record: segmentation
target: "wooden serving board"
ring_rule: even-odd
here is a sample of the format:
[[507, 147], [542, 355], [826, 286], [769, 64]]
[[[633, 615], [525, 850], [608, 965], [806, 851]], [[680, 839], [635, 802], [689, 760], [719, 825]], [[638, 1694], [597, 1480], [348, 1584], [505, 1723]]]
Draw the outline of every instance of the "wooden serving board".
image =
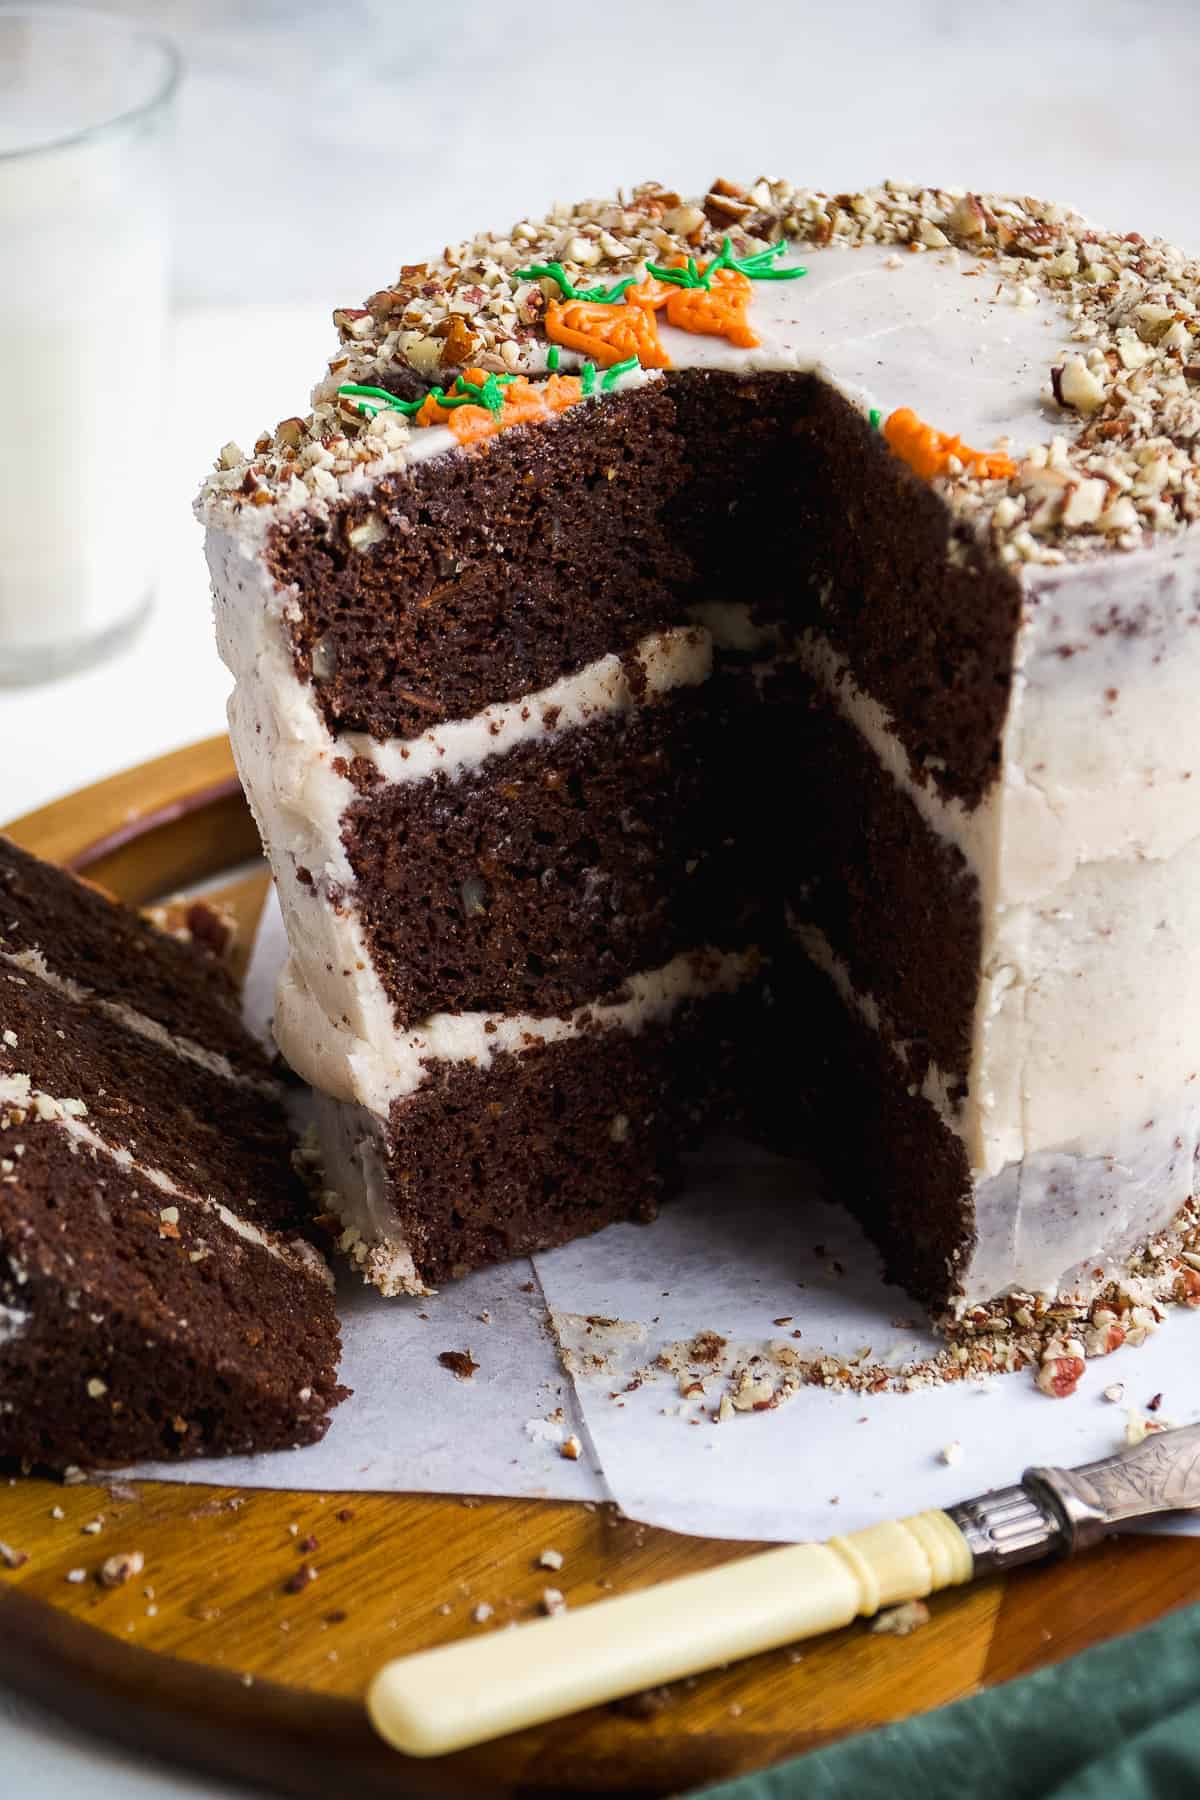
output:
[[[933, 1707], [1056, 1660], [1200, 1597], [1200, 1561], [1190, 1540], [1120, 1539], [1076, 1562], [1018, 1573], [935, 1597], [929, 1623], [904, 1639], [870, 1633], [865, 1625], [442, 1760], [412, 1762], [385, 1748], [368, 1726], [361, 1699], [373, 1671], [389, 1657], [534, 1617], [547, 1576], [537, 1559], [550, 1546], [565, 1558], [556, 1581], [572, 1606], [732, 1560], [756, 1546], [678, 1536], [625, 1521], [603, 1507], [537, 1501], [245, 1490], [159, 1483], [129, 1486], [20, 1479], [0, 1488], [0, 1540], [29, 1559], [0, 1573], [0, 1679], [106, 1734], [216, 1772], [303, 1796], [674, 1794], [766, 1765], [838, 1737]], [[140, 906], [242, 867], [218, 892], [238, 913], [247, 943], [267, 886], [254, 832], [224, 738], [209, 740], [82, 791], [13, 823], [10, 833], [31, 850], [65, 863]], [[110, 1553], [141, 1550], [144, 1574], [114, 1591], [101, 1587], [94, 1573]], [[302, 1560], [318, 1568], [318, 1579], [293, 1593], [287, 1584]], [[480, 1600], [496, 1609], [486, 1626], [470, 1621]]]

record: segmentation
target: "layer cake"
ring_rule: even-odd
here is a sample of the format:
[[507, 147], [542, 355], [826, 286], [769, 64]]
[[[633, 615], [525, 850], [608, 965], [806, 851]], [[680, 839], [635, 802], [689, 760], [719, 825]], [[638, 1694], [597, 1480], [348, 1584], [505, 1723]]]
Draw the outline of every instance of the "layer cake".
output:
[[341, 342], [305, 416], [286, 419], [247, 454], [227, 445], [201, 497], [235, 751], [280, 892], [290, 946], [275, 1017], [283, 1054], [319, 1090], [324, 1152], [347, 1251], [384, 1292], [423, 1292], [467, 1268], [653, 1210], [714, 1122], [817, 1152], [880, 1246], [890, 1273], [937, 1311], [1018, 1293], [1092, 1290], [1189, 1201], [1200, 1137], [1197, 1055], [1200, 802], [1191, 698], [1200, 651], [1196, 536], [1200, 267], [1166, 244], [1096, 230], [1057, 204], [898, 185], [837, 197], [763, 180], [718, 184], [694, 203], [653, 184], [453, 246], [335, 319]]

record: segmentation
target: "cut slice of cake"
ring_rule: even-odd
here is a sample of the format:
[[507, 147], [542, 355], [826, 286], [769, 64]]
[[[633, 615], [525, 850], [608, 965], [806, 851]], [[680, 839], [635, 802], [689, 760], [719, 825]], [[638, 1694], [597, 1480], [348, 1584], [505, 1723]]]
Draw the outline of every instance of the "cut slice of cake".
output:
[[289, 1447], [321, 1438], [337, 1400], [338, 1331], [328, 1267], [309, 1238], [310, 1199], [296, 1169], [280, 1090], [262, 1053], [241, 1023], [233, 982], [215, 958], [109, 902], [100, 893], [0, 838], [0, 1455], [54, 1468]]
[[286, 419], [246, 456], [228, 445], [202, 497], [221, 651], [237, 679], [230, 714], [235, 753], [278, 883], [289, 939], [275, 1026], [286, 1057], [321, 1090], [325, 1145], [349, 1249], [384, 1291], [421, 1291], [462, 1268], [652, 1210], [713, 1118], [815, 1148], [898, 1278], [937, 1310], [1014, 1292], [1086, 1294], [1189, 1202], [1200, 1135], [1197, 1066], [1200, 744], [1191, 697], [1200, 668], [1196, 353], [1200, 268], [1170, 246], [1097, 230], [1053, 203], [898, 186], [833, 197], [766, 180], [688, 200], [651, 185], [457, 245], [335, 318], [341, 339], [307, 417]]

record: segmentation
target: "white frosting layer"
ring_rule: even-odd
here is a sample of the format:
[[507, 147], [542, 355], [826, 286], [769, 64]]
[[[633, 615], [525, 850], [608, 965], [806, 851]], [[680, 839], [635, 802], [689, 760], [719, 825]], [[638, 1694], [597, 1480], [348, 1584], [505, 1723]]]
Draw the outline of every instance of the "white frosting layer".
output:
[[210, 1050], [186, 1037], [171, 1033], [157, 1021], [125, 1003], [103, 999], [84, 985], [51, 969], [40, 947], [30, 947], [18, 952], [0, 951], [0, 961], [33, 974], [43, 983], [75, 1003], [87, 1003], [95, 1010], [103, 1013], [128, 1030], [185, 1061], [190, 1062], [227, 1081], [274, 1098], [281, 1097], [282, 1090], [278, 1083], [236, 1071], [226, 1056]]
[[760, 963], [756, 953], [682, 953], [661, 969], [640, 973], [629, 980], [617, 1000], [582, 1006], [565, 1017], [473, 1012], [435, 1014], [410, 1031], [391, 1031], [384, 1045], [373, 1044], [331, 1022], [293, 964], [285, 970], [277, 996], [276, 1033], [287, 1046], [297, 1072], [326, 1094], [359, 1103], [384, 1118], [395, 1100], [412, 1095], [429, 1076], [431, 1065], [463, 1062], [486, 1069], [498, 1054], [519, 1054], [539, 1043], [554, 1043], [599, 1029], [635, 1032], [670, 1015], [686, 999], [734, 989], [750, 977]]
[[336, 1099], [315, 1091], [315, 1115], [330, 1198], [344, 1227], [338, 1245], [362, 1272], [364, 1279], [387, 1296], [434, 1293], [420, 1278], [402, 1224], [391, 1201], [388, 1181], [385, 1122], [359, 1104]]
[[[857, 1012], [871, 1031], [881, 1035], [890, 1051], [905, 1070], [910, 1066], [911, 1046], [884, 1017], [875, 996], [856, 987], [848, 966], [836, 953], [824, 933], [814, 926], [795, 920], [789, 913], [788, 923], [791, 934], [813, 964], [831, 981], [844, 1005]], [[933, 1107], [944, 1125], [957, 1134], [961, 1131], [961, 1106], [950, 1098], [951, 1079], [930, 1059], [919, 1088], [910, 1088], [910, 1093], [919, 1092]]]
[[[603, 715], [628, 711], [637, 704], [620, 657], [608, 655], [526, 699], [490, 705], [471, 719], [440, 724], [416, 739], [377, 741], [363, 734], [346, 734], [338, 743], [373, 762], [388, 783], [415, 781], [439, 773], [454, 779], [519, 745], [575, 728]], [[713, 646], [707, 633], [698, 627], [648, 635], [634, 653], [643, 670], [648, 696], [659, 696], [676, 687], [700, 684], [710, 676]]]

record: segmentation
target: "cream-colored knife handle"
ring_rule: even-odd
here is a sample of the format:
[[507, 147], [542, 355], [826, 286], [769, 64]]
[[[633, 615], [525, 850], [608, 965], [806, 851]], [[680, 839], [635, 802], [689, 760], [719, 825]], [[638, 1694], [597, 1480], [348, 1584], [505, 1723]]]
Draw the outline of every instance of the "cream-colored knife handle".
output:
[[789, 1546], [514, 1629], [498, 1631], [390, 1662], [375, 1676], [366, 1702], [374, 1725], [387, 1742], [412, 1756], [431, 1756], [455, 1750], [761, 1651], [837, 1628], [887, 1605], [923, 1596], [972, 1577], [973, 1557], [962, 1532], [944, 1512], [931, 1511], [827, 1542]]

